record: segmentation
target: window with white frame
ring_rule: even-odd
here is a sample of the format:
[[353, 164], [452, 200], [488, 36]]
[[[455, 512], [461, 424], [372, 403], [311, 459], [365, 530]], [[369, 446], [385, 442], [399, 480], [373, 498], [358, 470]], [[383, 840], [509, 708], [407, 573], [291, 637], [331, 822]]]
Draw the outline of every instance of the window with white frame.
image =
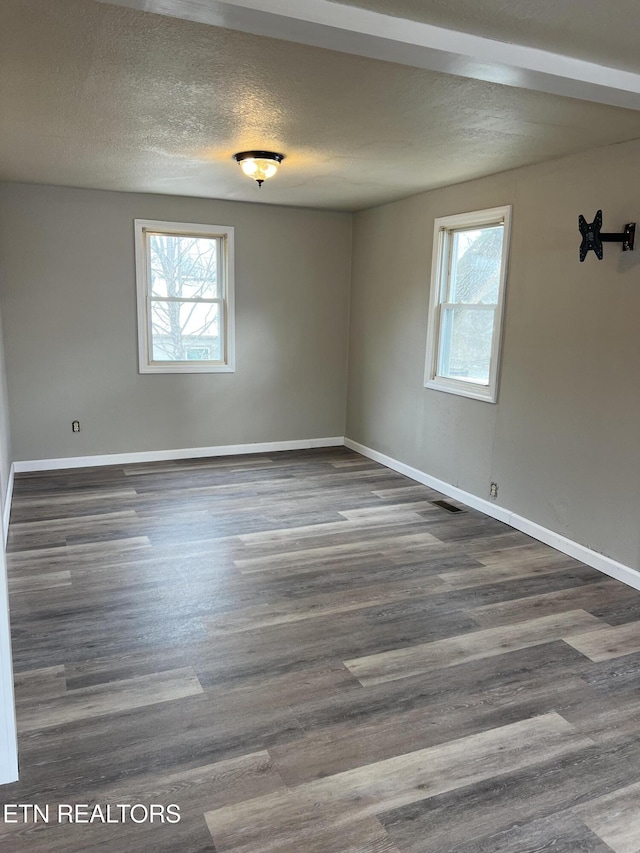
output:
[[506, 206], [435, 219], [434, 241], [425, 379], [426, 387], [490, 402], [496, 402], [499, 365], [502, 321], [508, 254], [511, 207]]
[[143, 220], [135, 220], [136, 270], [138, 305], [139, 369], [141, 373], [183, 373], [234, 372], [234, 314], [233, 241], [234, 231], [233, 227]]

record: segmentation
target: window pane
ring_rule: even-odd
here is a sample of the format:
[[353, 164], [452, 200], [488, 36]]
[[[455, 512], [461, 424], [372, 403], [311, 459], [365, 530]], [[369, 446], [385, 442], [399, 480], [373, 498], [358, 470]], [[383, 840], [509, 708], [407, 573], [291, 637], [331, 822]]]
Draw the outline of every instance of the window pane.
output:
[[495, 311], [491, 309], [453, 308], [443, 308], [442, 315], [440, 359], [438, 374], [443, 377], [463, 380], [484, 385], [489, 383], [494, 320]]
[[148, 233], [151, 267], [151, 291], [153, 296], [185, 298], [217, 298], [221, 296], [218, 278], [218, 238], [181, 236]]
[[222, 361], [221, 324], [221, 312], [219, 303], [184, 303], [153, 300], [151, 304], [152, 338], [153, 361]]
[[494, 304], [498, 302], [504, 230], [502, 225], [453, 232], [451, 280], [451, 294], [448, 301], [469, 304]]

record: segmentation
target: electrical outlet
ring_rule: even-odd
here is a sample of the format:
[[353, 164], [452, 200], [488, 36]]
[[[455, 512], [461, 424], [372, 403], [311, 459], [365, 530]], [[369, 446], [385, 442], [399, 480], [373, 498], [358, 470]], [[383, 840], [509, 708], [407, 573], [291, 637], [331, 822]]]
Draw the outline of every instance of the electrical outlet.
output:
[[73, 421], [72, 422], [72, 432], [76, 433], [80, 432], [80, 424], [79, 420], [75, 420]]
[[494, 482], [490, 482], [490, 488], [489, 495], [492, 499], [496, 499], [498, 495], [498, 484]]

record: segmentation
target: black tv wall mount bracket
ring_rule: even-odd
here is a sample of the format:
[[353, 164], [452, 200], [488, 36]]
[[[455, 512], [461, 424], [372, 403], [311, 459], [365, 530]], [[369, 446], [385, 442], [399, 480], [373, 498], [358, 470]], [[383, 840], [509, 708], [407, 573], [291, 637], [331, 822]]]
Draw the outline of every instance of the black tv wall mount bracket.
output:
[[600, 261], [603, 257], [603, 242], [622, 242], [622, 251], [630, 251], [634, 249], [634, 243], [636, 222], [628, 223], [624, 226], [624, 231], [619, 233], [602, 233], [602, 210], [598, 210], [592, 223], [587, 223], [583, 215], [578, 217], [579, 230], [582, 236], [582, 241], [580, 245], [580, 261], [583, 262], [588, 252], [592, 250]]

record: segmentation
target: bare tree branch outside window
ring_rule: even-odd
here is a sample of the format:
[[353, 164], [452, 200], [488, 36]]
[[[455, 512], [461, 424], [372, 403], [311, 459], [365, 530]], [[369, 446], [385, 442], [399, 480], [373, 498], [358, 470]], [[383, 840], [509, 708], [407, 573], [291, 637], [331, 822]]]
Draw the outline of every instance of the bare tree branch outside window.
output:
[[219, 238], [161, 234], [149, 234], [151, 276], [151, 325], [154, 361], [221, 360], [221, 333], [222, 295], [218, 276]]

